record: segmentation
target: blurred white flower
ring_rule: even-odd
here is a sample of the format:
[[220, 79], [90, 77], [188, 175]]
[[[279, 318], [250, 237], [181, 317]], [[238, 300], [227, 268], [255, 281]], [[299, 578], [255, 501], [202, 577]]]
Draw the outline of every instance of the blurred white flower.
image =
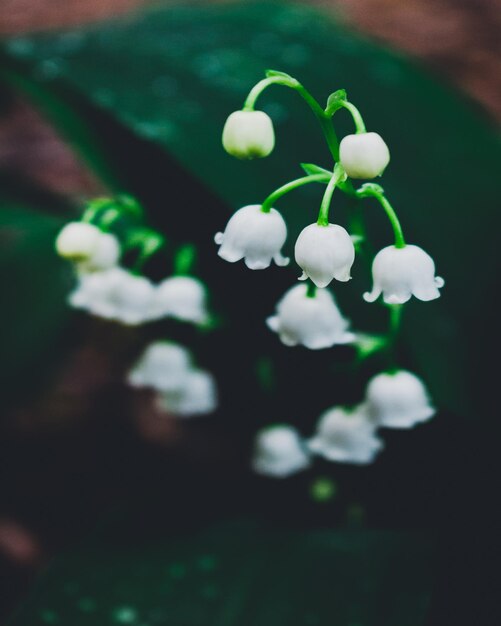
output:
[[246, 265], [251, 269], [264, 269], [268, 267], [273, 259], [278, 266], [286, 265], [289, 260], [283, 257], [280, 252], [287, 236], [287, 228], [284, 220], [278, 211], [272, 208], [270, 212], [263, 212], [260, 205], [248, 205], [238, 210], [229, 220], [224, 233], [217, 233], [215, 237], [215, 243], [221, 246], [217, 254], [225, 260], [232, 263], [244, 259]]
[[327, 290], [317, 289], [314, 297], [308, 296], [308, 287], [304, 284], [300, 284], [289, 289], [278, 303], [275, 315], [266, 320], [268, 327], [273, 331], [278, 333], [281, 340], [285, 345], [292, 346], [301, 344], [310, 349], [318, 349], [327, 348], [337, 344], [345, 344], [354, 340], [353, 333], [348, 332], [349, 322], [343, 318], [331, 293]]
[[398, 371], [378, 374], [369, 381], [366, 391], [366, 404], [369, 414], [378, 426], [393, 428], [410, 428], [419, 423], [424, 422], [432, 418], [436, 411], [430, 402], [424, 383], [415, 375], [403, 369]]
[[260, 474], [281, 478], [287, 477], [306, 468], [310, 465], [310, 456], [297, 430], [290, 425], [277, 425], [261, 429], [256, 436], [252, 465], [254, 471]]
[[323, 226], [312, 224], [303, 229], [298, 238], [295, 245], [295, 258], [297, 263], [303, 271], [302, 280], [309, 278], [319, 287], [324, 288], [334, 279], [345, 282], [351, 278], [350, 272], [355, 256], [355, 250], [353, 242], [348, 233], [344, 228], [338, 225], [330, 224]]
[[97, 226], [84, 222], [71, 222], [66, 224], [57, 236], [55, 245], [57, 253], [62, 257], [77, 263], [79, 271], [93, 271], [107, 269], [115, 265], [118, 261], [120, 254], [120, 244], [114, 235], [102, 232]]
[[182, 346], [168, 341], [156, 341], [148, 346], [128, 374], [127, 380], [130, 385], [141, 388], [145, 387], [154, 389], [163, 392], [175, 393], [184, 389], [186, 382], [192, 371], [190, 352]]
[[215, 381], [212, 375], [208, 372], [197, 369], [193, 369], [189, 371], [180, 388], [174, 391], [166, 391], [162, 392], [157, 395], [157, 404], [160, 410], [164, 411], [170, 414], [181, 416], [190, 416], [201, 415], [211, 413], [217, 408], [217, 393]]
[[376, 426], [370, 418], [364, 405], [359, 405], [350, 409], [343, 407], [333, 407], [322, 414], [319, 419], [316, 434], [307, 442], [310, 450], [330, 461], [357, 464], [368, 464], [374, 461], [375, 457], [383, 447], [383, 443], [376, 435]]
[[339, 151], [341, 164], [349, 177], [357, 179], [370, 179], [381, 175], [388, 164], [390, 160], [390, 155], [389, 150], [386, 144], [379, 134], [372, 132], [367, 133], [353, 134], [344, 137], [340, 143]]
[[222, 141], [225, 150], [231, 155], [241, 159], [249, 159], [265, 157], [271, 153], [274, 147], [275, 142], [274, 131], [272, 121], [268, 115], [261, 111], [235, 111], [227, 119], [223, 130]]
[[197, 324], [202, 324], [206, 322], [209, 317], [206, 305], [206, 291], [202, 282], [195, 278], [184, 276], [175, 276], [164, 280], [156, 287], [153, 308], [153, 316], [156, 318], [169, 317], [173, 317], [183, 321], [191, 322]]
[[435, 265], [433, 259], [423, 250], [419, 247], [414, 245], [407, 245], [401, 249], [392, 245], [384, 248], [378, 253], [374, 259], [372, 267], [373, 283], [373, 291], [364, 294], [364, 299], [368, 302], [374, 302], [382, 292], [384, 301], [389, 304], [401, 304], [406, 302], [413, 296], [422, 301], [429, 301], [440, 297], [439, 288], [443, 287], [445, 281], [440, 277], [435, 277]]
[[77, 287], [69, 296], [69, 304], [76, 308], [83, 309], [96, 316], [121, 322], [127, 325], [135, 325], [143, 323], [151, 319], [155, 288], [147, 278], [135, 275], [120, 267], [114, 267], [107, 270], [90, 273], [79, 274]]

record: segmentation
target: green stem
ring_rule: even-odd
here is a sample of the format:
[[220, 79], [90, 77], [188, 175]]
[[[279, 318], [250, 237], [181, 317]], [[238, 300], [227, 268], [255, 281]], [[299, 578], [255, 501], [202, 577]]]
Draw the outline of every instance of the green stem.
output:
[[404, 248], [406, 244], [400, 222], [396, 213], [392, 206], [384, 194], [384, 190], [378, 185], [371, 183], [367, 183], [357, 190], [357, 195], [362, 198], [369, 197], [373, 197], [377, 199], [385, 211], [392, 227], [395, 239], [395, 248]]
[[244, 111], [253, 111], [258, 98], [264, 90], [270, 86], [275, 84], [291, 88], [298, 92], [309, 106], [317, 118], [320, 124], [334, 161], [339, 160], [339, 142], [333, 127], [331, 117], [327, 115], [315, 98], [296, 79], [279, 76], [273, 76], [262, 80], [253, 87], [246, 98], [243, 108]]
[[174, 275], [179, 276], [185, 276], [190, 274], [196, 261], [197, 250], [194, 244], [183, 244], [177, 251], [174, 258]]
[[340, 101], [340, 105], [346, 109], [351, 113], [353, 120], [355, 124], [357, 134], [361, 134], [366, 132], [366, 127], [360, 112], [357, 107], [350, 102], [346, 101]]
[[308, 298], [314, 298], [316, 295], [317, 288], [315, 284], [311, 281], [308, 281], [307, 286], [307, 292], [306, 294]]
[[291, 191], [303, 185], [315, 182], [323, 182], [327, 183], [329, 180], [329, 176], [322, 174], [316, 174], [297, 179], [289, 182], [274, 191], [266, 198], [262, 204], [261, 209], [264, 213], [269, 213], [273, 205], [279, 198]]
[[345, 177], [344, 169], [338, 164], [335, 165], [334, 171], [328, 184], [323, 197], [322, 200], [318, 216], [317, 223], [320, 226], [327, 226], [329, 223], [329, 211], [333, 193], [340, 180]]
[[395, 305], [388, 305], [390, 315], [389, 320], [389, 327], [387, 343], [386, 345], [390, 368], [390, 372], [397, 369], [396, 362], [396, 345], [401, 326], [403, 308], [403, 304], [397, 304]]

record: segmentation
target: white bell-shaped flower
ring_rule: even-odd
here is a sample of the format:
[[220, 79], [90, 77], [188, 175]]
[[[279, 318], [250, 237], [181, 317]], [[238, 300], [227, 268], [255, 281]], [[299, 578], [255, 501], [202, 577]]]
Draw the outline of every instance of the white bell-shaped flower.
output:
[[275, 141], [274, 131], [272, 121], [267, 114], [261, 111], [235, 111], [227, 119], [223, 130], [222, 141], [225, 150], [231, 155], [241, 159], [251, 159], [265, 157], [271, 153], [274, 147]]
[[352, 178], [359, 179], [371, 179], [382, 174], [390, 160], [390, 155], [389, 150], [386, 144], [379, 134], [372, 132], [353, 134], [344, 137], [341, 142], [339, 147], [340, 161], [347, 175]]
[[175, 393], [183, 390], [192, 371], [190, 352], [182, 346], [172, 342], [164, 341], [157, 341], [148, 346], [128, 374], [127, 380], [130, 385], [141, 388], [145, 387], [154, 389], [163, 392]]
[[383, 443], [376, 435], [376, 426], [370, 418], [364, 405], [359, 405], [350, 409], [343, 407], [333, 407], [322, 414], [319, 419], [316, 433], [308, 442], [310, 450], [330, 461], [355, 464], [368, 464], [374, 461], [375, 457], [383, 447]]
[[303, 271], [302, 280], [309, 278], [319, 287], [324, 288], [334, 279], [345, 282], [351, 279], [350, 271], [355, 257], [355, 250], [353, 242], [349, 234], [342, 226], [332, 224], [321, 226], [315, 223], [304, 228], [297, 239], [295, 247], [295, 258], [297, 263]]
[[180, 320], [197, 324], [202, 324], [206, 322], [209, 317], [206, 304], [206, 289], [202, 282], [195, 278], [186, 276], [175, 276], [166, 279], [159, 284], [156, 289], [154, 299], [154, 310], [153, 315], [158, 318], [167, 317], [173, 317]]
[[135, 275], [120, 267], [114, 267], [104, 271], [89, 273], [84, 273], [79, 276], [77, 288], [69, 295], [69, 304], [76, 308], [83, 309], [96, 316], [121, 322], [128, 325], [136, 325], [151, 320], [155, 288], [147, 278]]
[[57, 253], [64, 258], [75, 261], [84, 261], [90, 258], [97, 247], [102, 231], [94, 225], [84, 222], [70, 222], [64, 226], [57, 236], [55, 245]]
[[431, 419], [436, 412], [435, 407], [431, 404], [424, 384], [416, 375], [404, 370], [400, 370], [395, 372], [383, 373], [377, 375], [370, 380], [366, 389], [366, 403], [370, 416], [378, 426], [393, 428], [410, 428], [417, 424]]
[[290, 425], [277, 425], [267, 427], [258, 432], [255, 442], [252, 464], [254, 471], [260, 474], [280, 478], [284, 478], [307, 468], [310, 464], [310, 456], [297, 430]]
[[290, 346], [301, 344], [310, 349], [317, 349], [328, 348], [336, 344], [346, 344], [354, 340], [354, 334], [348, 331], [349, 323], [341, 314], [335, 302], [333, 295], [328, 291], [318, 289], [313, 297], [308, 295], [308, 287], [304, 284], [299, 284], [288, 290], [279, 302], [276, 308], [276, 315], [269, 317], [266, 322], [269, 328], [278, 334], [284, 344]]
[[92, 255], [87, 259], [78, 263], [77, 268], [80, 273], [99, 271], [109, 269], [115, 266], [118, 262], [120, 255], [120, 246], [118, 240], [113, 234], [101, 232], [95, 249]]
[[173, 415], [183, 416], [188, 416], [203, 415], [211, 413], [217, 408], [217, 393], [215, 381], [212, 375], [208, 372], [197, 369], [191, 369], [183, 383], [182, 387], [175, 391], [165, 391], [157, 395], [157, 404], [159, 409]]
[[99, 228], [92, 224], [84, 222], [70, 222], [62, 229], [56, 239], [56, 251], [60, 256], [76, 263], [80, 272], [98, 271], [113, 267], [118, 261], [120, 254], [120, 244], [114, 235], [102, 232]]
[[243, 258], [247, 266], [251, 269], [264, 269], [270, 266], [272, 259], [278, 265], [282, 266], [287, 264], [289, 260], [283, 257], [280, 251], [285, 242], [287, 235], [287, 228], [284, 220], [280, 213], [273, 208], [268, 212], [263, 212], [260, 205], [248, 205], [238, 210], [229, 220], [224, 233], [217, 233], [214, 240], [220, 247], [218, 253], [220, 257], [229, 262], [237, 262]]
[[413, 296], [422, 301], [428, 301], [438, 298], [440, 294], [439, 290], [444, 284], [444, 280], [440, 277], [435, 276], [435, 265], [433, 259], [423, 250], [419, 247], [414, 245], [407, 245], [401, 249], [392, 245], [384, 248], [378, 253], [374, 259], [372, 267], [373, 285], [372, 291], [364, 294], [364, 299], [368, 302], [374, 302], [382, 293], [384, 302], [391, 304], [401, 304], [406, 302]]

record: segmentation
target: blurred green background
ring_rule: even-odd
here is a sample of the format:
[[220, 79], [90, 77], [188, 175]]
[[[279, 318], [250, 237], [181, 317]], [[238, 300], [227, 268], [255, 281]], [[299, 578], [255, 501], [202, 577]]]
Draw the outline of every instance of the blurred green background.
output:
[[[293, 3], [202, 3], [132, 8], [133, 2], [58, 4], [22, 11], [10, 2], [3, 24], [0, 143], [3, 298], [0, 541], [5, 578], [4, 611], [6, 615], [50, 558], [61, 553], [11, 623], [228, 625], [329, 624], [445, 624], [444, 615], [464, 619], [473, 608], [472, 595], [490, 590], [481, 577], [471, 580], [487, 548], [494, 549], [494, 519], [483, 513], [492, 496], [490, 443], [496, 418], [495, 372], [491, 363], [496, 269], [498, 140], [493, 119], [500, 110], [492, 91], [495, 62], [488, 56], [494, 2], [451, 4], [411, 3], [399, 12], [398, 3], [323, 3], [323, 11]], [[229, 158], [219, 146], [223, 122], [268, 67], [295, 74], [321, 102], [332, 90], [343, 87], [363, 112], [369, 129], [382, 133], [393, 152], [383, 185], [399, 210], [409, 238], [431, 253], [447, 283], [441, 300], [411, 304], [406, 312], [400, 362], [424, 377], [441, 412], [432, 422], [413, 431], [385, 434], [386, 450], [374, 465], [364, 468], [318, 463], [307, 474], [279, 483], [251, 476], [248, 467], [252, 436], [261, 425], [287, 420], [309, 435], [318, 414], [329, 405], [359, 401], [367, 378], [382, 367], [375, 358], [353, 375], [349, 347], [317, 353], [282, 347], [262, 323], [283, 291], [295, 280], [294, 269], [254, 273], [219, 262], [212, 239], [234, 209], [259, 199], [300, 172], [298, 162], [330, 163], [316, 125], [295, 95], [271, 89], [261, 100], [277, 127], [277, 149], [266, 162], [240, 163]], [[210, 286], [212, 303], [224, 323], [215, 333], [203, 334], [170, 321], [135, 331], [73, 313], [64, 304], [74, 278], [52, 251], [54, 236], [92, 194], [128, 191], [144, 202], [150, 222], [176, 243], [194, 241], [199, 247], [198, 273]], [[215, 372], [221, 391], [221, 411], [207, 419], [173, 423], [154, 413], [149, 397], [131, 393], [122, 383], [124, 373], [148, 339], [169, 335], [192, 347], [200, 363]], [[368, 283], [368, 258], [361, 261], [351, 286], [335, 293], [356, 327], [379, 332], [385, 325], [384, 309], [365, 305], [359, 296]], [[306, 189], [284, 202], [291, 242], [318, 207], [318, 190]], [[435, 71], [469, 90], [461, 95], [410, 60], [352, 31], [355, 25], [426, 58]], [[389, 233], [379, 214], [366, 209], [375, 249], [387, 243]], [[319, 478], [334, 482], [334, 496], [325, 502], [311, 497]], [[157, 280], [170, 272], [169, 254], [149, 263], [148, 274]], [[484, 26], [478, 41], [470, 42], [473, 17]], [[351, 128], [341, 114], [335, 122], [341, 136]], [[346, 221], [348, 202], [339, 200], [339, 217]], [[484, 523], [480, 542], [478, 516]]]

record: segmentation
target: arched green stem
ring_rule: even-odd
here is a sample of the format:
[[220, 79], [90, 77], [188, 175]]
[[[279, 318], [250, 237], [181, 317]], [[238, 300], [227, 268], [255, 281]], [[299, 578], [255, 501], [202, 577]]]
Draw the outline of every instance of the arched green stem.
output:
[[279, 198], [293, 190], [303, 185], [315, 182], [321, 182], [328, 183], [329, 179], [329, 175], [319, 174], [315, 174], [297, 179], [285, 184], [270, 194], [263, 202], [260, 209], [265, 213], [269, 213], [273, 205]]
[[295, 79], [284, 74], [285, 75], [271, 76], [260, 81], [250, 91], [245, 101], [243, 108], [244, 111], [253, 111], [258, 98], [265, 89], [272, 85], [279, 85], [294, 89], [305, 101], [309, 106], [317, 118], [320, 124], [334, 161], [337, 161], [339, 157], [339, 142], [333, 127], [331, 117], [325, 113], [323, 109], [317, 101], [301, 83]]
[[348, 101], [339, 101], [340, 106], [348, 110], [352, 116], [356, 129], [356, 134], [361, 134], [366, 132], [366, 127], [364, 121], [360, 112], [357, 107]]
[[338, 163], [335, 167], [333, 173], [325, 191], [321, 204], [318, 216], [317, 223], [320, 226], [327, 226], [329, 223], [329, 211], [333, 193], [339, 182], [346, 179], [346, 175], [341, 165]]
[[395, 211], [385, 195], [383, 188], [376, 184], [372, 183], [365, 183], [356, 193], [359, 198], [373, 197], [377, 199], [385, 211], [393, 229], [395, 240], [395, 248], [402, 248], [406, 245], [401, 224]]

